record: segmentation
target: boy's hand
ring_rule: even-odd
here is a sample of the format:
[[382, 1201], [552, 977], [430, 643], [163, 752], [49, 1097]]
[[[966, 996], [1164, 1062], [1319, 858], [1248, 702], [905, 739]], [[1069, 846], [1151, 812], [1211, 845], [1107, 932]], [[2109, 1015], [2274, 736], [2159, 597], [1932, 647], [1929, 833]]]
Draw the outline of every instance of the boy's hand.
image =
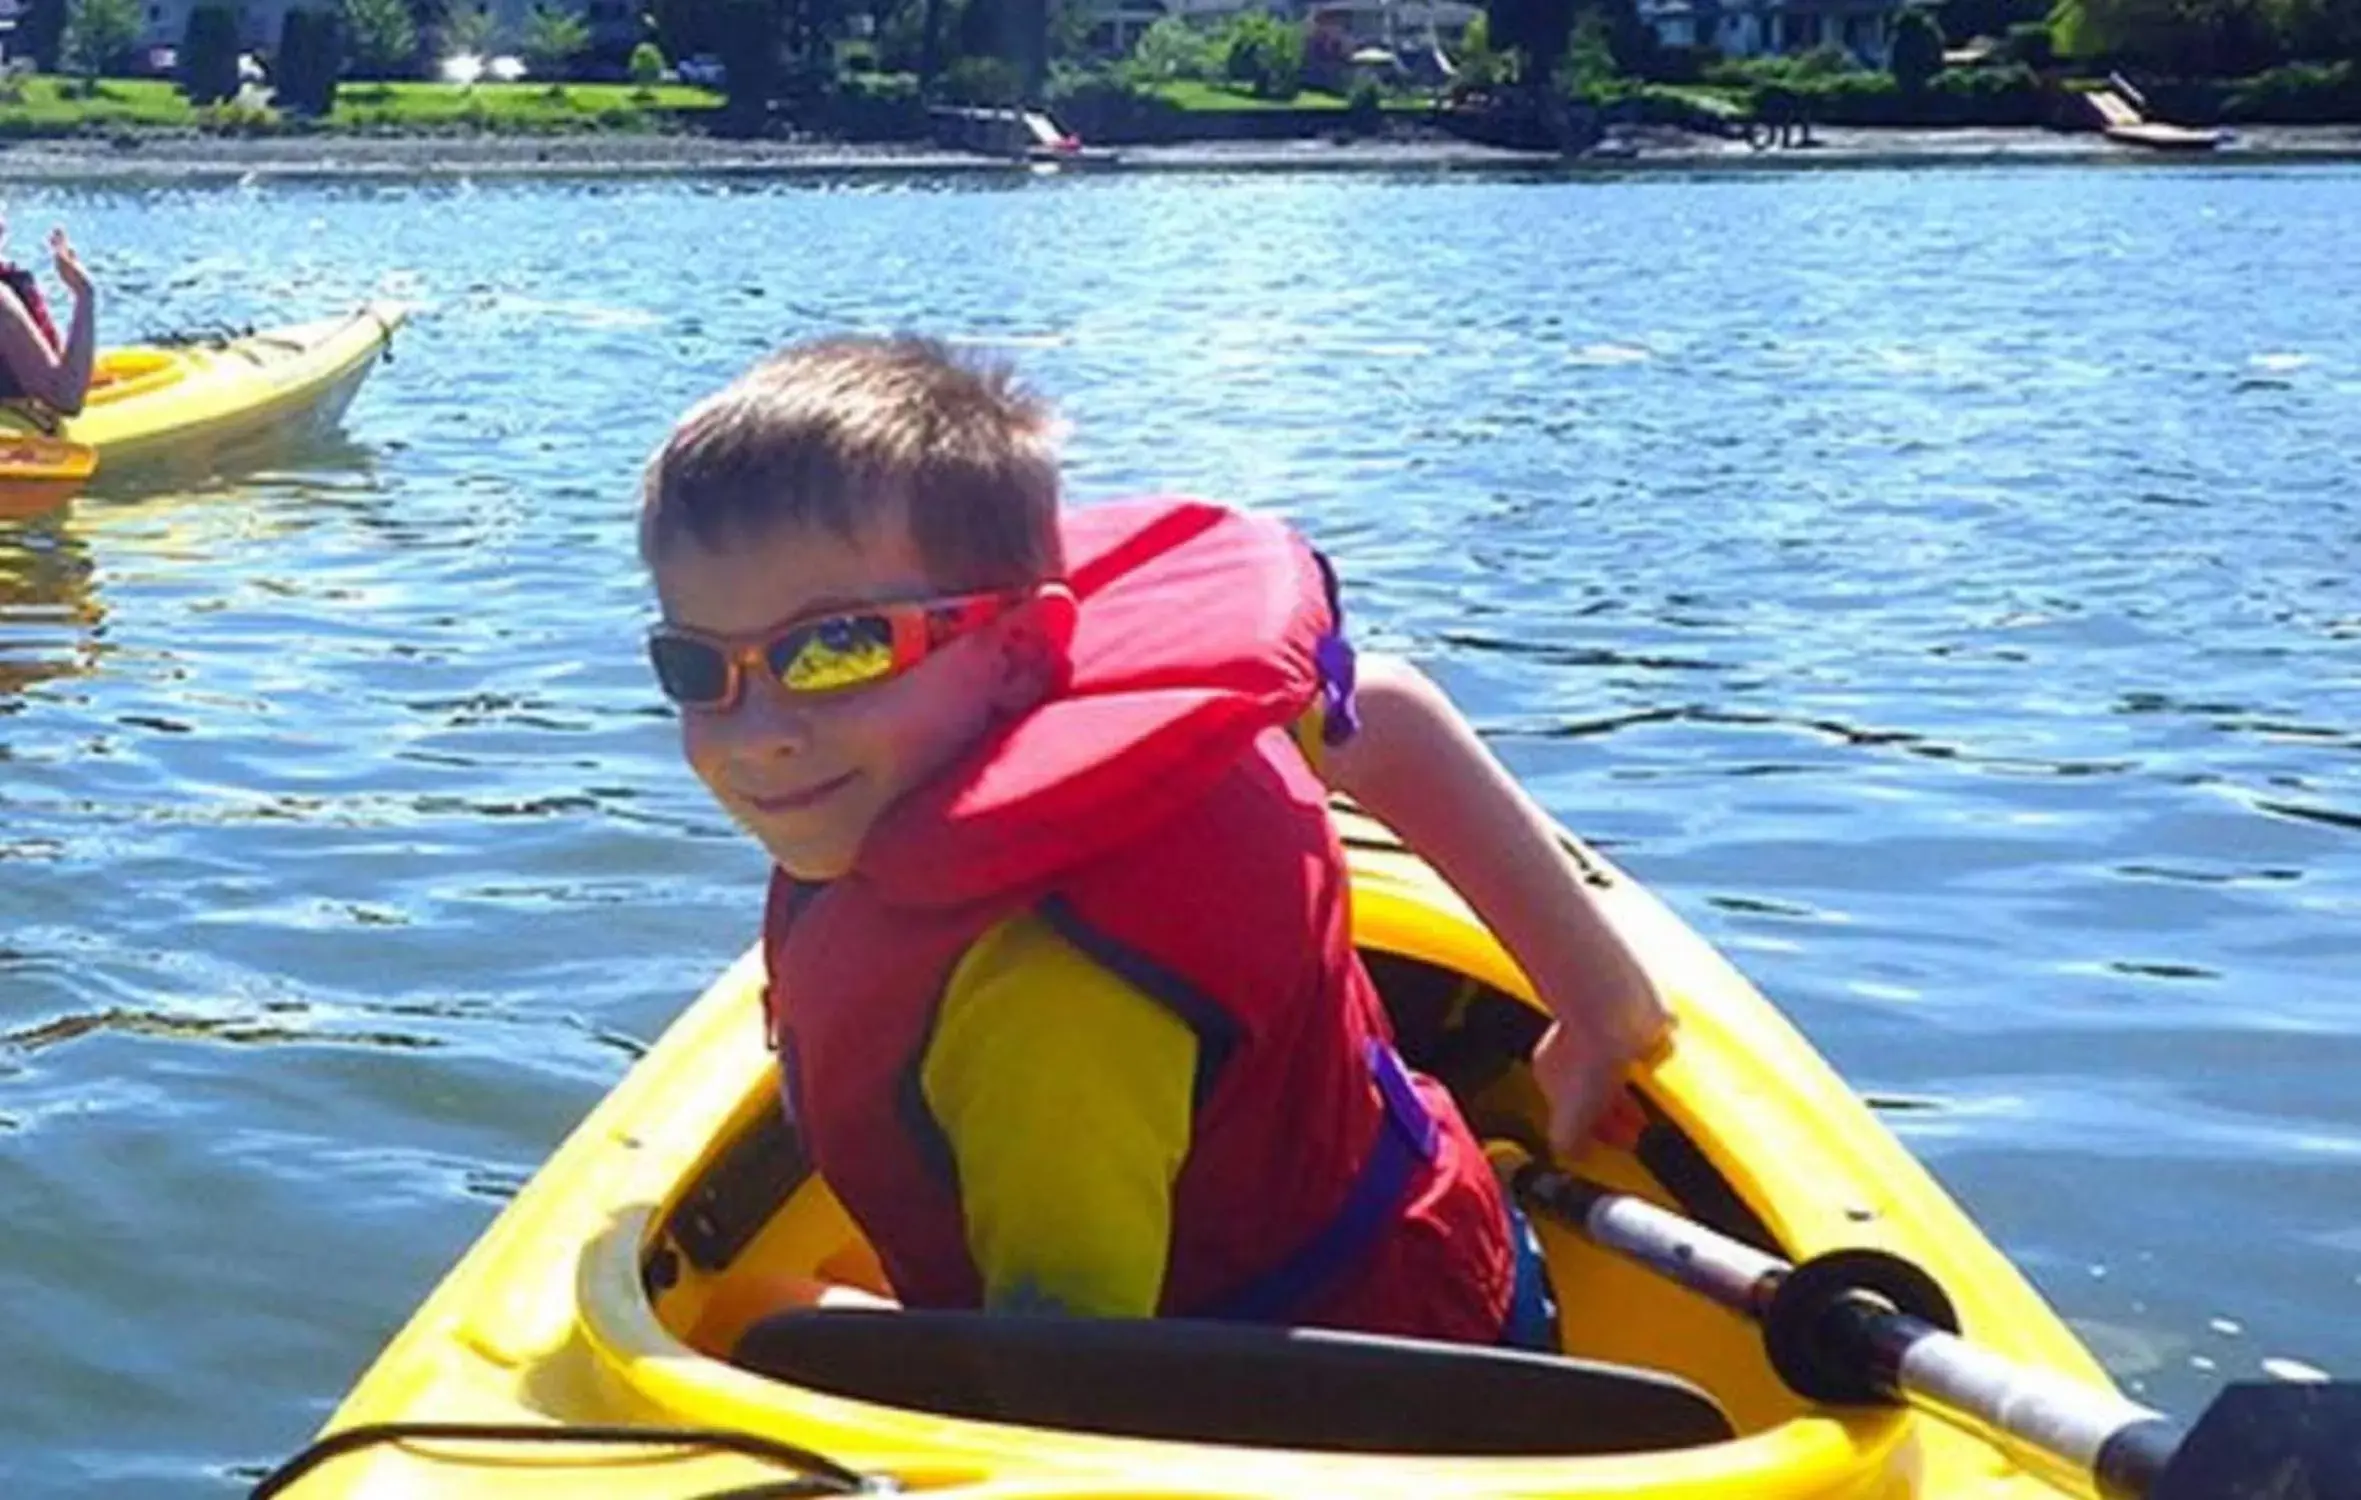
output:
[[1548, 1134], [1553, 1153], [1571, 1160], [1594, 1133], [1612, 1145], [1631, 1146], [1645, 1123], [1636, 1106], [1621, 1090], [1623, 1066], [1609, 1051], [1560, 1024], [1553, 1024], [1532, 1054], [1533, 1073], [1550, 1106]]

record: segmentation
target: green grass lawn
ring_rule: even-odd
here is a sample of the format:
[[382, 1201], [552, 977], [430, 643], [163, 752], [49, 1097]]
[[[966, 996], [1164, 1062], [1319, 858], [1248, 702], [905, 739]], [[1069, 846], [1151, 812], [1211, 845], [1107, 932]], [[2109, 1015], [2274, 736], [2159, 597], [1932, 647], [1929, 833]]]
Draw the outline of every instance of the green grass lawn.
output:
[[[346, 83], [339, 90], [336, 107], [324, 123], [327, 129], [473, 127], [494, 130], [545, 130], [631, 126], [661, 115], [711, 110], [723, 102], [719, 92], [683, 85], [659, 85], [644, 95], [633, 84], [570, 83], [554, 94], [544, 82], [482, 83], [472, 87], [424, 82]], [[208, 112], [191, 106], [170, 80], [104, 79], [93, 96], [85, 97], [78, 81], [39, 75], [0, 95], [0, 135], [65, 134], [79, 129], [188, 128], [208, 124]], [[249, 128], [269, 128], [273, 118], [240, 121]]]
[[644, 93], [631, 84], [583, 83], [562, 85], [555, 93], [547, 83], [479, 83], [471, 87], [428, 82], [346, 83], [341, 86], [328, 122], [331, 127], [481, 125], [490, 128], [526, 128], [625, 122], [651, 114], [708, 110], [721, 106], [722, 96], [713, 90], [683, 85], [657, 85]]
[[37, 75], [0, 92], [0, 128], [16, 133], [35, 133], [48, 130], [65, 131], [80, 126], [189, 126], [196, 123], [197, 113], [169, 80], [109, 79], [99, 82], [97, 95], [84, 98], [79, 80]]
[[[1333, 111], [1343, 111], [1349, 103], [1345, 97], [1318, 91], [1303, 90], [1289, 100], [1264, 99], [1223, 85], [1191, 80], [1179, 80], [1153, 85], [1149, 91], [1184, 111], [1202, 113], [1271, 111], [1275, 109]], [[1382, 106], [1388, 110], [1425, 111], [1431, 106], [1423, 97], [1386, 97]]]

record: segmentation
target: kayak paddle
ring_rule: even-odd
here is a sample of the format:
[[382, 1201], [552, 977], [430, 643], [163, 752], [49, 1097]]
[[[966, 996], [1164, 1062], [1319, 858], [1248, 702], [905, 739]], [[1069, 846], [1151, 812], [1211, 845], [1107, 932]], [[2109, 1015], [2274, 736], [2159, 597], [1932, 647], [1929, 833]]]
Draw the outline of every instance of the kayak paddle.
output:
[[1760, 1324], [1769, 1359], [1784, 1383], [1807, 1399], [1834, 1405], [1910, 1405], [2031, 1459], [2060, 1486], [2109, 1500], [2361, 1500], [2361, 1381], [2234, 1383], [2187, 1429], [2153, 1409], [2054, 1372], [2024, 1366], [1964, 1339], [1949, 1299], [1926, 1271], [1901, 1257], [1870, 1249], [1838, 1249], [1795, 1266], [1654, 1204], [1539, 1165], [1511, 1146], [1492, 1152], [1516, 1196], [1597, 1244], [1649, 1268]]

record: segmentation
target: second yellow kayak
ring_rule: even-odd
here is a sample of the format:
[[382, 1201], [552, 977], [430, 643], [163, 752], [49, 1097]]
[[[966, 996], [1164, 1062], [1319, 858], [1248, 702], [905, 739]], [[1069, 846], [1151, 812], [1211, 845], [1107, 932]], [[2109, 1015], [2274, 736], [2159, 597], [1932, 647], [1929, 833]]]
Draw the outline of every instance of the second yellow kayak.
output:
[[[406, 317], [399, 305], [371, 302], [342, 315], [276, 327], [214, 342], [119, 347], [100, 352], [84, 411], [58, 422], [48, 436], [95, 450], [100, 473], [184, 455], [199, 460], [237, 443], [265, 436], [291, 435], [309, 426], [337, 422]], [[34, 433], [43, 429], [29, 412], [0, 406], [0, 433]]]

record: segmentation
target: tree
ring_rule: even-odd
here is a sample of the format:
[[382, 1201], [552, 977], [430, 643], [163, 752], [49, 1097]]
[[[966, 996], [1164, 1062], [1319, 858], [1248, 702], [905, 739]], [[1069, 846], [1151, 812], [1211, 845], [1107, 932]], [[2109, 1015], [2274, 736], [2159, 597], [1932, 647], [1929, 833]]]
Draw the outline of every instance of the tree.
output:
[[1280, 101], [1292, 100], [1302, 87], [1305, 61], [1305, 38], [1301, 27], [1260, 11], [1247, 11], [1234, 18], [1227, 30], [1224, 73], [1231, 82], [1245, 85], [1256, 97]]
[[85, 92], [95, 92], [98, 78], [138, 41], [142, 24], [138, 0], [71, 0], [62, 48], [65, 58], [83, 79]]
[[1050, 8], [1046, 0], [1002, 0], [999, 7], [1001, 24], [997, 54], [1011, 63], [1018, 74], [1024, 103], [1037, 104], [1042, 100], [1048, 68]]
[[343, 27], [351, 56], [361, 77], [380, 78], [396, 75], [411, 68], [419, 48], [419, 29], [406, 0], [343, 0]]
[[521, 49], [535, 74], [554, 79], [564, 74], [575, 58], [588, 49], [591, 40], [587, 24], [573, 11], [537, 2], [527, 17]]
[[1979, 36], [1998, 38], [2006, 35], [2013, 27], [2028, 23], [2047, 23], [2052, 7], [2052, 0], [1942, 0], [1937, 9], [1937, 18], [1941, 32], [1947, 38], [1963, 43]]
[[446, 55], [481, 57], [495, 52], [504, 42], [497, 20], [488, 9], [466, 6], [450, 14], [444, 22], [442, 35]]
[[717, 17], [717, 51], [726, 59], [725, 96], [721, 125], [731, 135], [759, 135], [767, 126], [770, 100], [780, 78], [780, 41], [783, 16], [777, 0], [722, 0]]
[[332, 110], [343, 58], [338, 12], [298, 6], [284, 12], [279, 50], [274, 65], [274, 96], [280, 107], [314, 117], [326, 116]]
[[1487, 9], [1487, 37], [1492, 48], [1519, 54], [1523, 61], [1522, 77], [1528, 80], [1545, 80], [1554, 76], [1565, 53], [1573, 25], [1574, 0], [1492, 0]]
[[2361, 63], [2361, 0], [2260, 0], [2263, 17], [2283, 53], [2290, 58], [2324, 61], [2346, 60]]
[[1478, 11], [1464, 30], [1451, 84], [1454, 93], [1488, 91], [1513, 80], [1511, 62], [1507, 55], [1494, 49], [1490, 42], [1488, 16]]
[[668, 58], [680, 59], [722, 53], [723, 5], [720, 0], [654, 0], [649, 12], [657, 45]]
[[1895, 23], [1888, 70], [1904, 93], [1921, 93], [1943, 66], [1944, 39], [1933, 17], [1925, 10], [1915, 6], [1902, 11]]
[[68, 0], [30, 0], [21, 11], [15, 34], [10, 40], [11, 50], [30, 56], [39, 72], [52, 73], [58, 71], [69, 7]]
[[2070, 56], [2103, 56], [2177, 76], [2234, 76], [2254, 71], [2280, 60], [2281, 50], [2262, 7], [2253, 0], [2061, 0], [2054, 17], [2059, 49]]
[[918, 89], [922, 99], [931, 95], [942, 61], [942, 18], [943, 0], [922, 0], [920, 43], [916, 72]]
[[1559, 70], [1560, 91], [1570, 98], [1595, 100], [1603, 88], [1614, 80], [1618, 72], [1610, 38], [1610, 23], [1597, 9], [1585, 9], [1580, 13], [1568, 39], [1565, 58]]
[[1135, 75], [1150, 81], [1203, 80], [1214, 76], [1220, 65], [1210, 38], [1181, 17], [1168, 15], [1154, 22], [1136, 41], [1130, 59]]
[[236, 12], [224, 5], [208, 3], [197, 6], [189, 14], [177, 61], [178, 80], [183, 93], [193, 104], [206, 105], [234, 98], [241, 88]]

